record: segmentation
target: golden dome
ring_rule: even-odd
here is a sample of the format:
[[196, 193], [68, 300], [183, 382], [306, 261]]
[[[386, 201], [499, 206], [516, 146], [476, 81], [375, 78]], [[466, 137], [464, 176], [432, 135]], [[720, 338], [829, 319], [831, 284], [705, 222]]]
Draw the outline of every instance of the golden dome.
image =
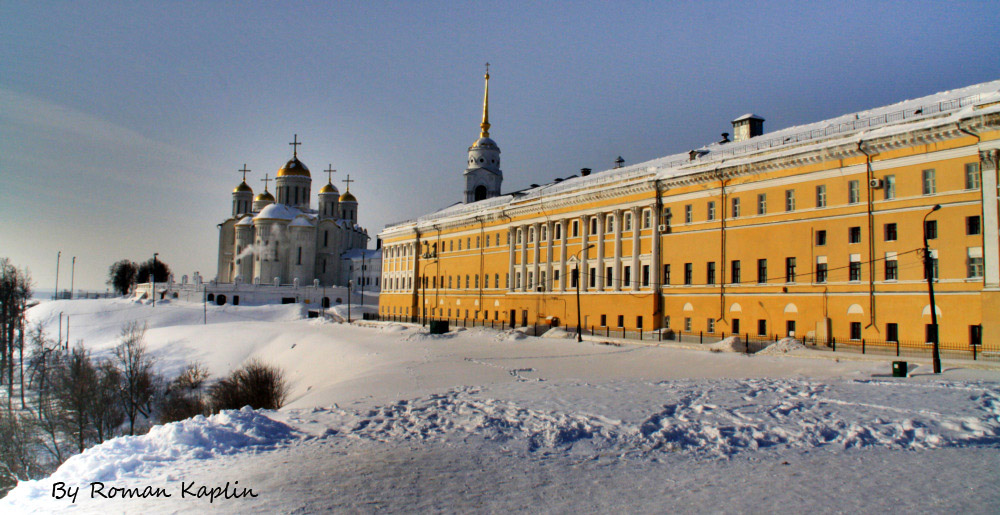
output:
[[250, 186], [244, 181], [243, 180], [233, 191], [233, 193], [245, 192], [249, 192], [252, 193], [252, 190]]
[[278, 177], [289, 176], [294, 176], [311, 177], [310, 173], [307, 167], [296, 158], [298, 157], [293, 157], [278, 171], [277, 175]]
[[328, 184], [323, 186], [319, 191], [320, 194], [339, 193], [337, 189], [332, 183], [328, 182]]
[[254, 199], [255, 202], [260, 201], [267, 201], [274, 202], [274, 198], [272, 194], [266, 190], [265, 191], [257, 195]]
[[351, 191], [347, 191], [339, 197], [339, 202], [357, 202], [357, 200], [354, 196], [354, 195], [349, 192]]

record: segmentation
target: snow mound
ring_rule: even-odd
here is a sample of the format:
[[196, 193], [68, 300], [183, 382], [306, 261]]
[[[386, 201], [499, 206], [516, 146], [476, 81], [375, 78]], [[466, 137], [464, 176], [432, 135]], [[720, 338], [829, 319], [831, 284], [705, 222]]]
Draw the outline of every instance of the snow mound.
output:
[[512, 341], [523, 340], [529, 336], [524, 328], [516, 328], [512, 329], [498, 332], [498, 333], [495, 339], [498, 341]]
[[735, 335], [725, 338], [724, 340], [711, 344], [705, 345], [705, 347], [711, 350], [723, 352], [730, 352], [743, 353], [746, 349], [740, 337]]
[[575, 332], [570, 332], [565, 329], [561, 327], [553, 327], [540, 336], [543, 338], [555, 338], [566, 339], [575, 337]]
[[56, 481], [77, 484], [99, 481], [104, 482], [150, 476], [159, 468], [195, 460], [205, 460], [251, 450], [257, 451], [274, 449], [299, 436], [299, 432], [285, 424], [274, 420], [247, 406], [240, 410], [227, 410], [209, 417], [199, 416], [177, 422], [155, 426], [145, 435], [118, 437], [104, 442], [68, 459], [46, 481], [23, 481], [7, 495], [6, 501], [24, 501], [50, 497], [49, 485]]
[[772, 344], [756, 353], [759, 355], [781, 355], [796, 351], [806, 349], [805, 345], [800, 341], [794, 338], [786, 337]]

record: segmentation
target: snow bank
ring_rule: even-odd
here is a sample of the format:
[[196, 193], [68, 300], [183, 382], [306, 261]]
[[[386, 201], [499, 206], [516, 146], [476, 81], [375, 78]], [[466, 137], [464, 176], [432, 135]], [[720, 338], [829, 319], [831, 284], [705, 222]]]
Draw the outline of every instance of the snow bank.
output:
[[738, 336], [734, 335], [726, 338], [722, 341], [711, 344], [705, 345], [705, 347], [711, 350], [725, 352], [731, 352], [742, 353], [746, 351], [745, 345], [743, 344], [742, 339]]
[[792, 352], [806, 349], [802, 342], [794, 338], [786, 337], [772, 344], [758, 352], [755, 354], [762, 355], [783, 355]]
[[138, 436], [124, 436], [109, 440], [68, 459], [47, 480], [21, 482], [3, 501], [14, 504], [48, 498], [51, 494], [51, 483], [60, 481], [73, 484], [153, 477], [160, 469], [196, 460], [209, 460], [221, 456], [251, 451], [257, 452], [276, 448], [300, 436], [295, 429], [248, 407], [237, 411], [229, 410], [207, 417], [199, 416], [182, 421], [153, 427], [147, 434]]
[[553, 338], [566, 339], [575, 337], [575, 332], [570, 332], [565, 329], [561, 327], [553, 327], [540, 336], [543, 338]]

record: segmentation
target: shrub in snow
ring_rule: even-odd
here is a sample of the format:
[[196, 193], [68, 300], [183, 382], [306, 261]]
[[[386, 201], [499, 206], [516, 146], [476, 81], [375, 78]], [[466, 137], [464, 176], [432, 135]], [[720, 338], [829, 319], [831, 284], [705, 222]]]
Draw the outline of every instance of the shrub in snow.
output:
[[198, 363], [189, 365], [172, 381], [168, 385], [160, 407], [160, 422], [165, 423], [183, 420], [198, 415], [205, 415], [209, 413], [208, 406], [201, 391], [201, 387], [208, 376], [207, 370]]
[[282, 371], [276, 367], [254, 359], [248, 362], [241, 368], [232, 372], [227, 378], [222, 379], [212, 386], [210, 393], [210, 401], [213, 412], [217, 412], [225, 409], [238, 409], [248, 405], [255, 409], [279, 409], [284, 403], [289, 390]]

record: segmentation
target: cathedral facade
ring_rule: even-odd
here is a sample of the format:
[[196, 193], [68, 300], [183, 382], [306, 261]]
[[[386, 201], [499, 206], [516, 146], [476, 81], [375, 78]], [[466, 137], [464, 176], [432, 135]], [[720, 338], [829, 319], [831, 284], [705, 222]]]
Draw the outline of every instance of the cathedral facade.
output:
[[349, 190], [351, 180], [348, 175], [346, 191], [341, 194], [331, 180], [319, 190], [317, 210], [311, 207], [311, 175], [309, 169], [297, 158], [297, 136], [293, 144], [293, 157], [279, 170], [275, 179], [277, 198], [268, 191], [265, 177], [265, 190], [256, 196], [245, 180], [246, 166], [242, 171], [245, 179], [232, 192], [232, 216], [220, 224], [217, 282], [222, 283], [308, 286], [317, 282], [323, 286], [347, 286], [349, 272], [342, 259], [343, 254], [353, 249], [366, 249], [369, 237], [366, 230], [358, 225], [358, 200]]

